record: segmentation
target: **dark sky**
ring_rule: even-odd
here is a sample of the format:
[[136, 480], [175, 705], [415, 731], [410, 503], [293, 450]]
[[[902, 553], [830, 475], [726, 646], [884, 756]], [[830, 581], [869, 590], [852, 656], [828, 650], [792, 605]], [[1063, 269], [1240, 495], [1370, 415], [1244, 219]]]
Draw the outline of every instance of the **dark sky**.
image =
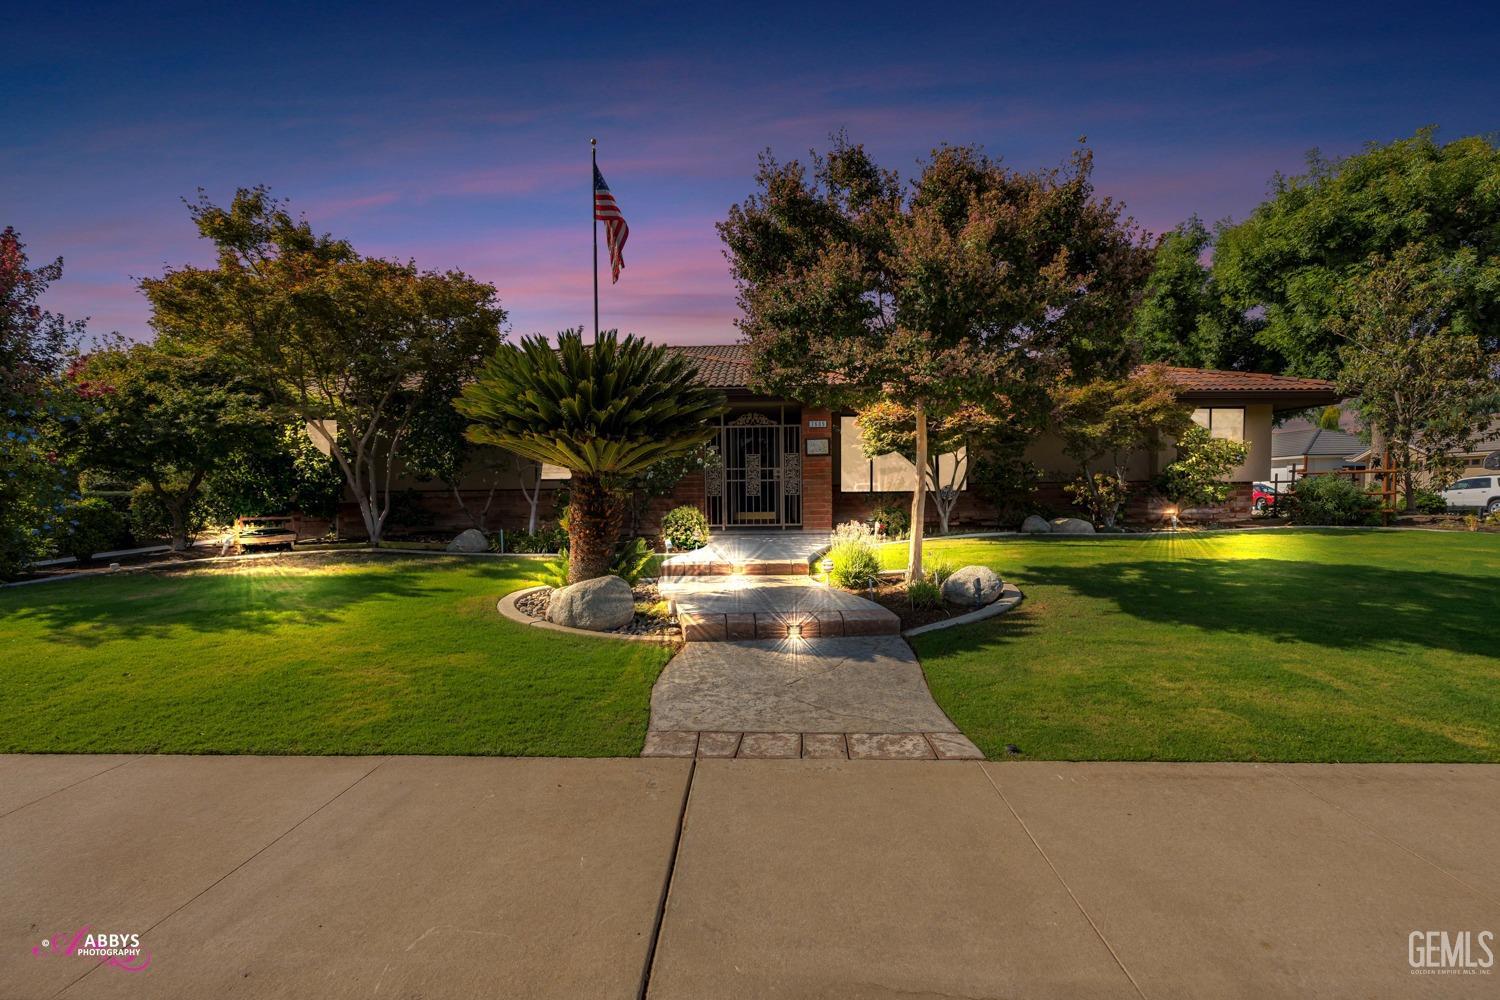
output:
[[208, 260], [179, 199], [201, 188], [223, 201], [239, 186], [267, 183], [319, 228], [351, 238], [362, 252], [466, 270], [497, 285], [516, 333], [551, 332], [590, 317], [588, 136], [600, 137], [600, 165], [633, 229], [619, 286], [603, 286], [603, 324], [674, 342], [733, 340], [734, 293], [712, 224], [749, 191], [759, 150], [792, 159], [842, 128], [904, 174], [934, 144], [975, 142], [1021, 169], [1059, 164], [1083, 135], [1096, 153], [1096, 186], [1157, 232], [1195, 213], [1209, 220], [1244, 216], [1264, 195], [1274, 172], [1298, 172], [1310, 147], [1338, 156], [1436, 124], [1443, 139], [1496, 129], [1500, 105], [1500, 4], [1156, 4], [725, 4], [369, 4], [241, 4], [221, 13], [201, 4], [95, 6], [28, 4], [7, 11], [0, 74], [0, 223], [18, 227], [35, 261], [63, 254], [67, 271], [46, 304], [71, 315], [92, 315], [92, 329], [148, 337], [147, 312], [132, 279], [160, 272], [164, 264]]

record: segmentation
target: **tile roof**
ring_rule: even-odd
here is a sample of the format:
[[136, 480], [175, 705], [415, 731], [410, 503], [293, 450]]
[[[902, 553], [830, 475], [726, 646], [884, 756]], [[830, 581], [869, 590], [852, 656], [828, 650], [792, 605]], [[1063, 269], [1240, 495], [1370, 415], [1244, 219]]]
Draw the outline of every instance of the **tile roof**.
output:
[[1336, 392], [1336, 385], [1329, 380], [1262, 373], [1230, 371], [1173, 366], [1164, 366], [1168, 378], [1183, 392]]
[[[1335, 385], [1327, 380], [1266, 374], [1166, 366], [1167, 377], [1184, 393], [1290, 392], [1335, 393]], [[717, 388], [743, 388], [748, 385], [750, 370], [748, 350], [744, 344], [671, 346], [671, 350], [687, 356], [696, 362], [705, 384]]]
[[671, 345], [670, 350], [688, 357], [698, 365], [700, 377], [706, 385], [716, 388], [745, 388], [749, 383], [750, 365], [748, 352], [743, 344], [684, 346]]
[[1290, 456], [1319, 455], [1348, 456], [1367, 448], [1367, 444], [1357, 436], [1334, 430], [1314, 428], [1299, 430], [1284, 430], [1272, 431], [1272, 458]]

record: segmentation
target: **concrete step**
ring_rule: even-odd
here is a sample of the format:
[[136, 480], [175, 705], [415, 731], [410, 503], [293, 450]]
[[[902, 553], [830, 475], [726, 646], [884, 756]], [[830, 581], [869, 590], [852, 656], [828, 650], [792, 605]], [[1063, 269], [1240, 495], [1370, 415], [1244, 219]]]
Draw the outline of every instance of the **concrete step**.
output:
[[828, 610], [784, 612], [754, 611], [711, 612], [700, 609], [677, 611], [684, 640], [701, 642], [887, 635], [898, 635], [901, 631], [899, 618], [887, 609], [872, 604], [868, 610]]
[[692, 576], [724, 576], [741, 575], [764, 576], [804, 576], [809, 574], [809, 564], [804, 561], [748, 561], [743, 563], [674, 561], [670, 559], [664, 564], [661, 575], [664, 580]]

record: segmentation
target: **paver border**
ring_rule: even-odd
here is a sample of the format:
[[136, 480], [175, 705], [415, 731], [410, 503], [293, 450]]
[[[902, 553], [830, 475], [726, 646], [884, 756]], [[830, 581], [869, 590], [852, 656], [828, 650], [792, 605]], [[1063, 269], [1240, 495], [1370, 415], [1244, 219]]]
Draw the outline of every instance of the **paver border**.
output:
[[672, 646], [679, 645], [679, 640], [670, 636], [649, 635], [593, 631], [566, 626], [534, 618], [519, 611], [516, 605], [518, 599], [530, 593], [549, 588], [544, 584], [521, 589], [502, 596], [497, 602], [497, 610], [504, 617], [516, 623], [551, 631], [594, 638], [650, 642]]

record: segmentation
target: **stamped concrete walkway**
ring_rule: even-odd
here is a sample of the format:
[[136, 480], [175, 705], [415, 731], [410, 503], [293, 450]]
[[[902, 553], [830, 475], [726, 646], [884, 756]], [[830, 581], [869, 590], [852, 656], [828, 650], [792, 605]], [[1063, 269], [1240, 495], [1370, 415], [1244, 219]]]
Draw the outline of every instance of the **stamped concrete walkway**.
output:
[[693, 576], [662, 583], [661, 589], [677, 610], [688, 643], [664, 669], [653, 690], [651, 721], [643, 756], [797, 758], [982, 759], [982, 755], [933, 701], [915, 654], [899, 635], [899, 619], [890, 611], [854, 595], [822, 585], [806, 576]]
[[[1500, 766], [995, 763], [821, 761], [0, 756], [0, 996], [8, 1000], [267, 998], [501, 997], [684, 1000], [941, 997], [1261, 999], [1495, 997], [1500, 969], [1412, 967], [1411, 934], [1500, 931]], [[152, 965], [133, 974], [40, 946], [82, 928], [139, 936]]]

